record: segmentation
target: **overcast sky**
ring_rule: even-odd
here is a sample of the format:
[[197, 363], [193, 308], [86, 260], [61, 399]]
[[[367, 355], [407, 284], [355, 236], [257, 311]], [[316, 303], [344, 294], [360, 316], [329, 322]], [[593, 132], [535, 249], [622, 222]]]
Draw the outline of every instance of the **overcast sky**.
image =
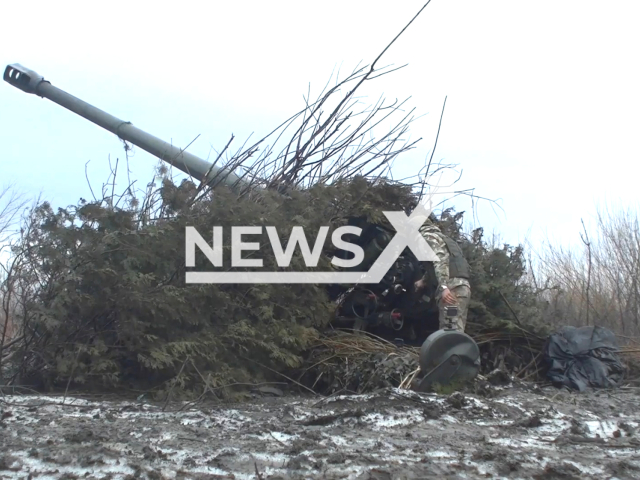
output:
[[[435, 159], [459, 165], [463, 175], [456, 188], [475, 188], [478, 195], [498, 200], [505, 213], [480, 205], [479, 222], [488, 229], [497, 229], [508, 242], [520, 242], [529, 231], [534, 240], [548, 235], [564, 242], [579, 242], [580, 218], [590, 219], [598, 202], [636, 203], [640, 155], [637, 140], [640, 129], [639, 2], [434, 0], [383, 57], [381, 64], [409, 65], [404, 69], [371, 82], [366, 92], [373, 103], [381, 94], [390, 99], [411, 97], [409, 103], [422, 117], [411, 126], [411, 139], [423, 138], [419, 147], [396, 162], [396, 176], [416, 174], [432, 148], [444, 97], [448, 97]], [[224, 146], [233, 132], [239, 145], [252, 132], [258, 138], [303, 107], [303, 97], [311, 83], [312, 96], [324, 86], [335, 67], [351, 71], [359, 62], [370, 63], [426, 2], [419, 0], [397, 2], [347, 1], [129, 2], [3, 2], [0, 9], [2, 21], [1, 66], [17, 62], [41, 74], [56, 86], [163, 139], [183, 147], [200, 135], [189, 151], [205, 158]], [[124, 160], [122, 144], [114, 135], [47, 100], [28, 95], [3, 82], [0, 86], [0, 183], [12, 182], [32, 196], [40, 192], [57, 207], [76, 203], [80, 197], [92, 198], [85, 176], [85, 163], [95, 191], [108, 176], [108, 158]], [[141, 187], [150, 180], [157, 159], [137, 148], [131, 161], [132, 175]], [[457, 202], [460, 209], [469, 209], [469, 201]]]

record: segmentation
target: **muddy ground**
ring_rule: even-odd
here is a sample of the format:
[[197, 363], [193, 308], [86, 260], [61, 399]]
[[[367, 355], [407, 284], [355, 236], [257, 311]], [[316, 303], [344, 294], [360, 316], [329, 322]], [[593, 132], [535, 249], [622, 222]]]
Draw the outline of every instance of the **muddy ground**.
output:
[[55, 397], [5, 395], [0, 402], [0, 478], [43, 479], [160, 479], [167, 478], [190, 479], [291, 479], [296, 478], [359, 479], [479, 478], [586, 479], [640, 478], [640, 410], [640, 389], [623, 389], [610, 393], [572, 393], [530, 384], [485, 388], [481, 394], [421, 395], [403, 390], [389, 389], [362, 396], [313, 397], [263, 396], [247, 403], [228, 405], [204, 405], [182, 409], [186, 405], [169, 405], [163, 413], [162, 406], [135, 401], [95, 400]]

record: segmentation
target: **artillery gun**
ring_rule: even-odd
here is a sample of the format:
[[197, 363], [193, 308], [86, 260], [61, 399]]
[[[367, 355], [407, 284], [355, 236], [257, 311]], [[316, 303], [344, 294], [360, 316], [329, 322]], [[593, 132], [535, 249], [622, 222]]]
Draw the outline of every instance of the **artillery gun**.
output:
[[[406, 249], [379, 284], [364, 288], [360, 286], [328, 285], [329, 292], [338, 305], [336, 323], [350, 323], [357, 330], [372, 330], [381, 329], [402, 341], [424, 339], [426, 335], [424, 330], [425, 320], [430, 317], [437, 323], [438, 311], [433, 297], [438, 284], [433, 284], [425, 293], [416, 293], [412, 284], [426, 273], [435, 280], [435, 273], [431, 262], [418, 262], [410, 249]], [[18, 64], [6, 66], [3, 79], [11, 85], [27, 93], [46, 98], [135, 145], [207, 185], [212, 186], [222, 183], [233, 188], [247, 186], [246, 182], [231, 170], [223, 167], [217, 167], [202, 159], [162, 140], [69, 94], [54, 86], [41, 75]], [[443, 385], [474, 378], [480, 369], [480, 356], [477, 344], [467, 335], [449, 327], [431, 334], [422, 344], [420, 355], [420, 366], [424, 375], [414, 383], [414, 389], [424, 391], [436, 384]], [[359, 244], [365, 251], [365, 260], [357, 269], [368, 268], [391, 240], [393, 233], [378, 225], [372, 225], [360, 218], [352, 218], [350, 224], [363, 228], [360, 237], [348, 239], [350, 243]], [[336, 256], [349, 255], [344, 250]]]
[[37, 73], [18, 64], [6, 66], [3, 79], [13, 86], [25, 92], [46, 98], [63, 107], [79, 115], [114, 134], [123, 140], [128, 141], [184, 172], [205, 183], [212, 183], [223, 182], [231, 186], [236, 186], [243, 181], [232, 172], [212, 165], [206, 161], [196, 156], [143, 131], [128, 122], [115, 117], [77, 98], [54, 86], [42, 76]]

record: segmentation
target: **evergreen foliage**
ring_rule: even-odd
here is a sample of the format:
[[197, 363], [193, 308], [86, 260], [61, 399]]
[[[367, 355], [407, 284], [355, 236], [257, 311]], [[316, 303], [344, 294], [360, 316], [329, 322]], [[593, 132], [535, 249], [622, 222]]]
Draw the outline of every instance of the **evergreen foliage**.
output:
[[[213, 226], [223, 226], [225, 268], [229, 268], [231, 226], [275, 226], [285, 249], [293, 226], [303, 226], [312, 251], [317, 231], [323, 224], [331, 227], [326, 238], [352, 214], [380, 221], [383, 210], [408, 210], [416, 200], [408, 186], [358, 177], [329, 185], [317, 185], [305, 190], [292, 190], [283, 195], [273, 191], [262, 191], [252, 198], [240, 197], [225, 187], [218, 187], [194, 203], [195, 185], [187, 180], [179, 185], [164, 177], [153, 215], [149, 215], [151, 199], [121, 208], [112, 207], [111, 198], [98, 202], [79, 201], [79, 205], [55, 211], [45, 201], [34, 210], [19, 254], [27, 255], [31, 267], [29, 281], [38, 286], [26, 309], [25, 328], [36, 333], [31, 343], [23, 345], [21, 377], [47, 388], [62, 388], [71, 377], [71, 386], [165, 391], [173, 385], [186, 394], [202, 393], [204, 380], [210, 390], [229, 384], [265, 380], [278, 372], [301, 368], [304, 354], [331, 320], [333, 307], [323, 285], [251, 284], [185, 284], [185, 226], [194, 226], [210, 244]], [[298, 246], [288, 267], [278, 267], [263, 228], [263, 234], [242, 238], [246, 242], [260, 241], [260, 252], [245, 252], [244, 258], [261, 257], [264, 271], [285, 270], [304, 271], [306, 267]], [[204, 255], [196, 248], [196, 271], [214, 270]], [[330, 256], [320, 256], [318, 270], [331, 269]]]
[[528, 330], [538, 332], [541, 336], [547, 333], [547, 326], [542, 321], [540, 310], [540, 299], [530, 282], [526, 281], [527, 270], [523, 245], [496, 245], [485, 240], [483, 228], [478, 228], [466, 235], [463, 231], [462, 224], [464, 212], [455, 213], [451, 210], [445, 210], [437, 222], [444, 233], [458, 242], [470, 266], [472, 292], [469, 311], [470, 332], [475, 333], [491, 329], [512, 332], [518, 330], [518, 323], [526, 324]]
[[[80, 388], [155, 391], [161, 399], [167, 395], [191, 397], [210, 392], [219, 397], [229, 393], [225, 386], [283, 380], [282, 375], [298, 378], [309, 366], [308, 360], [318, 358], [316, 349], [334, 314], [326, 285], [289, 284], [185, 284], [185, 227], [192, 226], [210, 243], [214, 226], [223, 226], [224, 266], [214, 269], [205, 256], [196, 248], [196, 271], [228, 269], [231, 261], [231, 226], [275, 226], [285, 250], [293, 227], [303, 226], [312, 252], [320, 226], [330, 226], [323, 246], [329, 247], [332, 231], [354, 216], [386, 224], [382, 211], [411, 211], [418, 198], [410, 185], [358, 177], [286, 191], [264, 190], [241, 196], [226, 187], [217, 187], [196, 200], [196, 186], [187, 180], [177, 185], [165, 175], [156, 194], [118, 208], [110, 198], [92, 202], [81, 200], [78, 205], [55, 211], [45, 202], [37, 206], [24, 230], [24, 238], [13, 254], [24, 256], [29, 267], [20, 278], [32, 291], [22, 307], [22, 324], [29, 340], [22, 343], [14, 359], [21, 359], [19, 375], [23, 382], [46, 389]], [[471, 266], [472, 301], [470, 307], [467, 332], [476, 337], [498, 332], [498, 336], [482, 344], [484, 366], [495, 364], [496, 346], [514, 343], [523, 331], [541, 334], [536, 296], [523, 278], [525, 271], [522, 247], [487, 245], [480, 228], [465, 236], [462, 229], [463, 214], [445, 210], [438, 222], [445, 233], [459, 242]], [[300, 248], [296, 247], [289, 266], [278, 266], [264, 227], [262, 234], [243, 238], [243, 242], [260, 242], [259, 251], [244, 252], [243, 258], [261, 258], [264, 271], [307, 271]], [[528, 352], [519, 352], [510, 360], [519, 368], [538, 352], [529, 347]], [[325, 248], [316, 269], [331, 270], [331, 249]]]

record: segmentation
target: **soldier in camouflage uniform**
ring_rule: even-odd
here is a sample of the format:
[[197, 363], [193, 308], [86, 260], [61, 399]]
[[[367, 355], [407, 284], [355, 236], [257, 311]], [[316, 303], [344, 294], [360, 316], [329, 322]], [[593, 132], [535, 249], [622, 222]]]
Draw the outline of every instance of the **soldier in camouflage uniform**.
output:
[[[437, 279], [439, 284], [437, 298], [439, 310], [439, 329], [446, 327], [444, 307], [448, 305], [458, 305], [458, 316], [453, 319], [454, 327], [463, 332], [466, 326], [467, 316], [471, 290], [469, 280], [469, 266], [462, 253], [461, 249], [455, 241], [445, 236], [441, 231], [429, 218], [420, 229], [420, 232], [440, 260], [434, 264]], [[420, 279], [415, 285], [417, 290], [423, 288], [425, 279]]]

